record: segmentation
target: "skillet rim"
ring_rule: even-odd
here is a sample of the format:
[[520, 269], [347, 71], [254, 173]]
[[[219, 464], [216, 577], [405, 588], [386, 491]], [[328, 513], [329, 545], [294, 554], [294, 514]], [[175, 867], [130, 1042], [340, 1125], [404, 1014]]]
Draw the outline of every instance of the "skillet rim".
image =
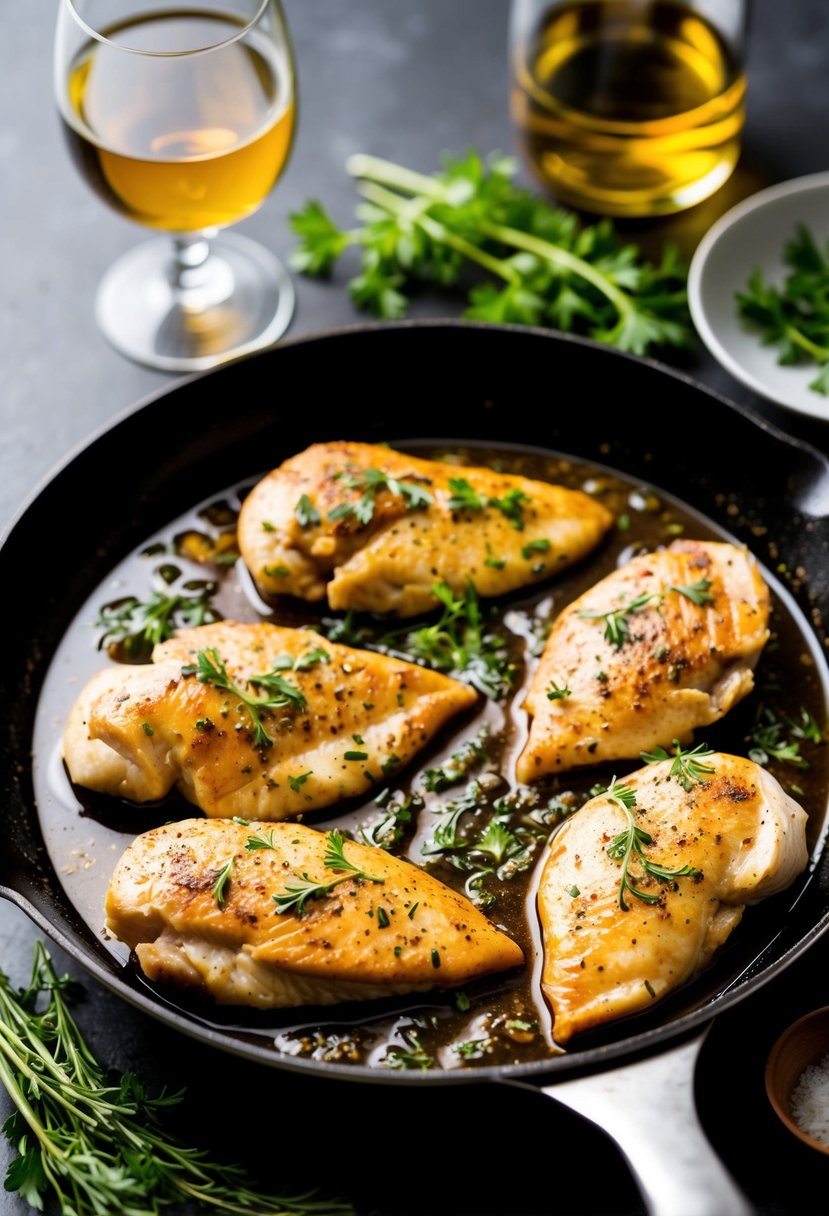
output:
[[[762, 962], [762, 955], [778, 941], [774, 937], [762, 950], [757, 971], [738, 986], [708, 998], [701, 1006], [673, 1020], [609, 1043], [545, 1060], [508, 1065], [482, 1065], [471, 1069], [407, 1072], [288, 1056], [200, 1022], [198, 1015], [183, 1012], [121, 979], [121, 968], [113, 958], [95, 951], [95, 943], [84, 939], [90, 928], [69, 933], [70, 921], [64, 916], [62, 925], [51, 922], [22, 892], [0, 883], [0, 896], [18, 906], [40, 930], [112, 993], [166, 1025], [202, 1043], [270, 1067], [361, 1083], [439, 1085], [498, 1081], [538, 1086], [630, 1061], [681, 1040], [772, 981], [829, 929], [829, 909], [772, 962]], [[466, 321], [458, 318], [427, 318], [393, 322], [364, 322], [318, 330], [283, 341], [263, 351], [255, 352], [212, 369], [175, 379], [146, 394], [95, 429], [78, 443], [37, 482], [0, 534], [0, 556], [10, 537], [45, 490], [85, 452], [149, 405], [207, 377], [213, 377], [243, 363], [270, 358], [277, 351], [362, 334], [407, 330], [414, 331], [471, 330], [531, 335], [556, 344], [564, 343], [609, 355], [675, 381], [727, 408], [742, 421], [762, 429], [772, 441], [807, 456], [829, 475], [829, 457], [809, 443], [784, 432], [770, 421], [689, 375], [654, 359], [614, 350], [593, 340], [537, 327]], [[61, 885], [54, 867], [47, 856], [48, 873]]]

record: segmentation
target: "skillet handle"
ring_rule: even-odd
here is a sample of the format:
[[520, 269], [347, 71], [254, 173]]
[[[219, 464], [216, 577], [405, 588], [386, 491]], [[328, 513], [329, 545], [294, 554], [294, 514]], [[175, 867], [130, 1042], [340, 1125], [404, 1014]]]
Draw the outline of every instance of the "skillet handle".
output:
[[754, 1210], [712, 1148], [699, 1122], [694, 1101], [694, 1074], [698, 1055], [706, 1032], [693, 1039], [655, 1056], [618, 1068], [544, 1087], [542, 1092], [599, 1126], [614, 1140], [622, 1152], [640, 1188], [650, 1216], [750, 1216]]

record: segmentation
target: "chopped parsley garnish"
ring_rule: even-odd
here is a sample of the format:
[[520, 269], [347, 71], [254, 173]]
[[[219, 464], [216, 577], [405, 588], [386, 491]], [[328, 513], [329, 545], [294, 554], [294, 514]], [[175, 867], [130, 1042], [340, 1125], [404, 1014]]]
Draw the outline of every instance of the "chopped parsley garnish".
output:
[[449, 486], [452, 494], [448, 503], [449, 510], [465, 510], [480, 511], [484, 509], [487, 504], [486, 499], [481, 497], [465, 478], [449, 478]]
[[423, 509], [434, 502], [434, 496], [421, 483], [398, 479], [373, 466], [362, 469], [346, 469], [334, 475], [345, 488], [362, 491], [361, 497], [354, 503], [344, 502], [337, 504], [328, 514], [329, 522], [354, 517], [360, 524], [367, 525], [374, 516], [377, 492], [382, 489], [403, 499], [406, 509], [412, 511]]
[[143, 732], [149, 737], [151, 737], [155, 734], [154, 729], [149, 722], [142, 722], [142, 728]]
[[548, 700], [553, 701], [567, 698], [572, 695], [570, 688], [565, 685], [560, 687], [553, 678], [547, 689], [546, 694]]
[[521, 553], [523, 558], [528, 560], [536, 553], [549, 551], [551, 546], [549, 540], [545, 538], [540, 538], [529, 542], [522, 547]]
[[312, 769], [305, 772], [288, 778], [289, 785], [292, 791], [299, 792], [301, 788], [313, 774]]
[[526, 505], [531, 501], [530, 496], [520, 489], [512, 488], [501, 498], [489, 497], [488, 505], [497, 508], [508, 520], [513, 528], [522, 532], [525, 526], [523, 513]]
[[344, 759], [347, 761], [363, 761], [368, 759], [368, 752], [353, 750], [349, 750], [344, 753]]
[[295, 517], [302, 528], [316, 525], [321, 522], [321, 515], [310, 499], [306, 494], [302, 494], [297, 503], [294, 509]]

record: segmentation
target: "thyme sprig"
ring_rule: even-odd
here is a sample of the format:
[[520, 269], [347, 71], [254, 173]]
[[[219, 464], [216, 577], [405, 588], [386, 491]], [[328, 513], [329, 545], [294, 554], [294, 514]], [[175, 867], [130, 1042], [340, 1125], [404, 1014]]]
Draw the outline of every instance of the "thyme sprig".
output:
[[[715, 767], [701, 763], [703, 760], [714, 755], [714, 751], [702, 744], [690, 749], [684, 750], [677, 739], [672, 739], [674, 757], [669, 776], [677, 779], [687, 792], [691, 791], [695, 783], [705, 784], [705, 775], [713, 773]], [[640, 752], [641, 758], [647, 765], [670, 760], [670, 754], [659, 745], [651, 752]]]
[[[650, 906], [659, 902], [662, 894], [644, 891], [636, 884], [646, 876], [654, 878], [663, 885], [681, 877], [696, 877], [701, 873], [697, 868], [687, 865], [673, 870], [650, 860], [644, 854], [644, 848], [654, 842], [651, 835], [636, 824], [633, 814], [636, 803], [636, 794], [634, 788], [618, 783], [615, 775], [604, 795], [610, 799], [622, 810], [627, 820], [627, 828], [616, 836], [605, 848], [612, 860], [621, 862], [621, 875], [619, 887], [619, 903], [622, 910], [629, 911], [629, 905], [625, 897], [626, 892]], [[630, 866], [634, 857], [643, 873], [637, 876], [631, 873]]]
[[750, 760], [765, 767], [771, 759], [784, 763], [803, 770], [808, 769], [811, 765], [801, 753], [800, 742], [805, 739], [813, 742], [812, 719], [801, 718], [801, 723], [790, 723], [792, 737], [786, 738], [786, 721], [778, 717], [770, 707], [761, 704], [758, 708], [753, 729], [748, 739], [752, 745], [748, 753]]
[[289, 707], [300, 713], [307, 707], [303, 692], [275, 670], [256, 676], [249, 677], [247, 684], [260, 685], [270, 690], [270, 695], [262, 698], [253, 696], [231, 679], [224, 662], [213, 647], [198, 651], [196, 663], [182, 667], [182, 676], [195, 676], [200, 683], [208, 683], [237, 697], [244, 707], [253, 725], [253, 740], [256, 747], [270, 746], [274, 742], [264, 726], [262, 712]]
[[[326, 850], [323, 860], [324, 867], [332, 870], [341, 876], [327, 881], [316, 881], [309, 878], [307, 872], [303, 872], [300, 877], [296, 877], [272, 898], [280, 913], [294, 911], [299, 918], [304, 914], [306, 902], [310, 899], [320, 899], [336, 886], [346, 880], [371, 882], [377, 884], [384, 884], [384, 878], [371, 875], [349, 860], [344, 853], [344, 839], [338, 831], [328, 831], [326, 838]], [[272, 847], [272, 843], [253, 847]]]
[[601, 620], [605, 622], [604, 638], [619, 651], [630, 639], [630, 618], [648, 605], [656, 601], [661, 605], [668, 593], [678, 593], [696, 605], [702, 606], [713, 601], [714, 597], [710, 592], [711, 582], [707, 579], [700, 579], [692, 585], [670, 585], [662, 591], [641, 594], [619, 608], [601, 612], [583, 610], [578, 614], [581, 619], [592, 620]]
[[315, 1191], [283, 1196], [258, 1192], [250, 1186], [246, 1168], [213, 1160], [205, 1150], [190, 1147], [168, 1134], [158, 1119], [158, 1112], [181, 1101], [184, 1094], [149, 1096], [138, 1078], [129, 1072], [113, 1079], [93, 1055], [69, 1009], [75, 985], [68, 976], [57, 976], [47, 949], [39, 942], [35, 946], [32, 973], [28, 988], [17, 990], [0, 970], [0, 1080], [16, 1109], [3, 1125], [3, 1132], [18, 1153], [5, 1176], [6, 1191], [16, 1191], [31, 1207], [42, 1211], [46, 1198], [53, 1198], [63, 1216], [158, 1216], [168, 1206], [198, 1205], [200, 1211], [216, 1211], [231, 1216], [345, 1216], [354, 1210], [347, 1202], [320, 1199]]
[[212, 894], [220, 910], [224, 909], [227, 899], [227, 888], [230, 881], [235, 859], [232, 854], [219, 868], [217, 872], [217, 876], [212, 890]]

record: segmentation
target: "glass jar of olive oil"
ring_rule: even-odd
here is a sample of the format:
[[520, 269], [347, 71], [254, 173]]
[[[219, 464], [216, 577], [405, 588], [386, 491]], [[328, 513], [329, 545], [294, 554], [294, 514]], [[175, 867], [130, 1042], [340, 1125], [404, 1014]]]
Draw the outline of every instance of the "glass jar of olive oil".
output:
[[527, 162], [545, 186], [564, 203], [594, 212], [622, 216], [651, 216], [682, 210], [708, 197], [726, 181], [738, 160], [743, 123], [746, 82], [743, 58], [747, 0], [513, 0], [510, 33], [513, 117]]

